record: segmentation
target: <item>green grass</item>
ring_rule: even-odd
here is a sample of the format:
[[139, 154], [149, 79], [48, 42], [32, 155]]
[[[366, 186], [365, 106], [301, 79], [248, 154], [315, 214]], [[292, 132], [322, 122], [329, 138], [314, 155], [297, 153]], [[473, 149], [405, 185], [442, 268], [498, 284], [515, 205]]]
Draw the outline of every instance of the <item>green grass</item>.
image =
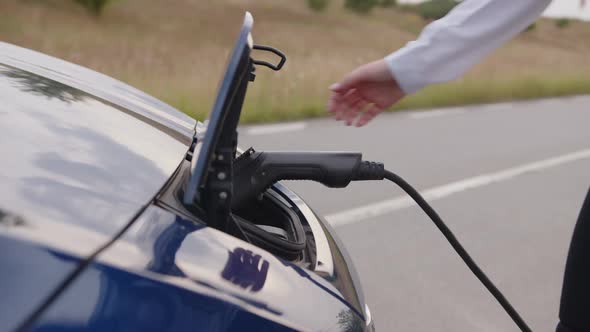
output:
[[[232, 46], [245, 10], [251, 11], [255, 16], [254, 39], [257, 43], [275, 46], [287, 54], [288, 62], [281, 72], [272, 72], [263, 68], [258, 69], [256, 82], [250, 87], [242, 119], [243, 123], [282, 121], [327, 116], [325, 106], [328, 96], [328, 87], [360, 64], [381, 58], [415, 38], [427, 22], [417, 14], [398, 8], [376, 8], [367, 15], [357, 15], [343, 8], [343, 1], [334, 1], [321, 14], [309, 9], [304, 1], [257, 0], [253, 1], [219, 0], [211, 1], [175, 0], [173, 6], [169, 0], [118, 0], [111, 3], [100, 17], [94, 17], [72, 0], [0, 0], [0, 40], [43, 52], [85, 66], [121, 80], [147, 92], [198, 119], [204, 119], [212, 105], [217, 85], [225, 67], [226, 57]], [[427, 108], [590, 93], [590, 78], [580, 73], [590, 73], [590, 22], [571, 21], [566, 29], [558, 27], [554, 20], [544, 19], [537, 22], [535, 30], [522, 34], [469, 71], [463, 80], [430, 87], [403, 100], [393, 110]]]
[[[485, 81], [467, 80], [440, 85], [432, 86], [414, 95], [405, 98], [393, 108], [387, 111], [422, 109], [492, 103], [508, 101], [590, 94], [590, 77], [551, 78], [547, 77], [533, 77], [512, 80], [498, 81]], [[323, 117], [327, 116], [324, 99], [312, 100], [303, 100], [296, 105], [286, 105], [282, 108], [275, 108], [269, 107], [270, 103], [265, 103], [262, 99], [246, 102], [242, 119], [242, 123], [277, 122]], [[179, 108], [187, 111], [197, 118], [205, 118], [207, 110], [192, 113], [191, 109], [198, 109], [198, 105], [182, 104], [172, 104]]]
[[469, 80], [449, 83], [444, 85], [430, 87], [415, 95], [401, 101], [395, 109], [413, 109], [480, 104], [516, 100], [520, 100], [586, 94], [590, 94], [590, 77], [532, 77], [501, 81]]

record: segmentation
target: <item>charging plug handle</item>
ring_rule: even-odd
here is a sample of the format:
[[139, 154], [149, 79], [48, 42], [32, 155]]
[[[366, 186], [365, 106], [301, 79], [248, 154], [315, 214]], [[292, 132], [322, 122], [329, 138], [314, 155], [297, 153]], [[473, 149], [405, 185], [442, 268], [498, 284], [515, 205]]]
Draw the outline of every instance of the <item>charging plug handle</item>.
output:
[[311, 180], [319, 182], [329, 187], [338, 188], [346, 187], [351, 181], [387, 179], [395, 183], [401, 188], [418, 204], [434, 223], [468, 267], [494, 297], [523, 332], [532, 331], [501, 292], [477, 265], [436, 212], [426, 201], [419, 192], [403, 179], [397, 175], [384, 169], [384, 165], [380, 163], [363, 161], [361, 153], [315, 152], [257, 152], [250, 149], [236, 159], [234, 165], [234, 192], [232, 207], [239, 207], [255, 198], [276, 182], [282, 180]]
[[234, 208], [239, 208], [257, 197], [275, 183], [282, 180], [309, 180], [318, 182], [332, 188], [345, 188], [352, 180], [362, 180], [369, 175], [373, 176], [365, 180], [375, 180], [384, 178], [375, 178], [374, 172], [367, 172], [367, 168], [379, 168], [383, 171], [383, 164], [362, 162], [362, 153], [341, 152], [259, 152], [249, 149], [234, 161], [234, 180], [232, 204]]

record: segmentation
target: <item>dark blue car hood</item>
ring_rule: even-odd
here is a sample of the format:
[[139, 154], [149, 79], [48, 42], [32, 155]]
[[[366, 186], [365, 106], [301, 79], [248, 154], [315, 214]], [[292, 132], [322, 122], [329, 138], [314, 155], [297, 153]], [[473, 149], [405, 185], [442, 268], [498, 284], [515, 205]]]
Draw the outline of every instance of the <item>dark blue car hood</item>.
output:
[[0, 169], [0, 211], [14, 216], [20, 221], [0, 230], [5, 234], [28, 238], [40, 244], [82, 256], [89, 254], [122, 229], [154, 196], [171, 176], [184, 157], [194, 132], [195, 121], [171, 107], [139, 91], [113, 79], [76, 65], [12, 45], [0, 43], [0, 153], [1, 158]]

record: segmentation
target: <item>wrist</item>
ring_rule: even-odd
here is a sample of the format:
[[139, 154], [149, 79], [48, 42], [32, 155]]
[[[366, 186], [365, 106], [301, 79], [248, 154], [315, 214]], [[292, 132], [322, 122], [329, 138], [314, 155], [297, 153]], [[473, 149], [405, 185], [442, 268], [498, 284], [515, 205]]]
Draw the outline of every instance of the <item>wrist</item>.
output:
[[384, 60], [391, 76], [399, 88], [405, 95], [412, 94], [424, 88], [426, 84], [423, 79], [423, 75], [416, 70], [416, 65], [399, 51], [391, 54], [385, 57]]

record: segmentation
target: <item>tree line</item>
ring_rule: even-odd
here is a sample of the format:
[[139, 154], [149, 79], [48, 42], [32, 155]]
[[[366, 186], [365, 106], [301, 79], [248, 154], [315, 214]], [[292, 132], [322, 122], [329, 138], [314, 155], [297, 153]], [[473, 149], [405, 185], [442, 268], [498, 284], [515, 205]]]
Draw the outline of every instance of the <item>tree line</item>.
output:
[[[344, 0], [344, 7], [354, 12], [361, 14], [367, 14], [377, 7], [387, 8], [390, 7], [396, 7], [402, 10], [414, 12], [421, 16], [425, 19], [430, 20], [438, 19], [445, 16], [448, 12], [456, 6], [458, 2], [455, 0], [432, 0], [426, 1], [416, 4], [398, 4], [397, 0]], [[319, 12], [324, 11], [330, 4], [331, 0], [306, 0], [309, 8]]]
[[[436, 20], [442, 18], [458, 4], [457, 0], [429, 0], [414, 4], [400, 4], [395, 0], [344, 0], [344, 7], [352, 11], [361, 14], [367, 14], [376, 7], [388, 8], [389, 7], [396, 7], [402, 10], [413, 12], [419, 15], [426, 20]], [[73, 0], [83, 6], [92, 14], [100, 17], [106, 6], [113, 0]], [[308, 7], [315, 11], [321, 12], [328, 8], [332, 0], [306, 0]], [[571, 20], [566, 18], [555, 19], [555, 24], [560, 28], [565, 28], [570, 25]], [[525, 31], [530, 31], [535, 29], [536, 24], [532, 23]], [[580, 0], [580, 8], [585, 7], [585, 0]]]
[[[344, 0], [344, 7], [352, 11], [361, 14], [367, 14], [376, 7], [398, 7], [405, 10], [414, 11], [426, 19], [437, 19], [445, 15], [458, 3], [454, 0], [431, 0], [416, 4], [398, 4], [396, 0]], [[100, 16], [107, 5], [113, 0], [73, 0], [83, 6], [92, 14], [96, 16]], [[308, 7], [313, 10], [320, 12], [325, 10], [330, 4], [331, 0], [306, 0]]]

